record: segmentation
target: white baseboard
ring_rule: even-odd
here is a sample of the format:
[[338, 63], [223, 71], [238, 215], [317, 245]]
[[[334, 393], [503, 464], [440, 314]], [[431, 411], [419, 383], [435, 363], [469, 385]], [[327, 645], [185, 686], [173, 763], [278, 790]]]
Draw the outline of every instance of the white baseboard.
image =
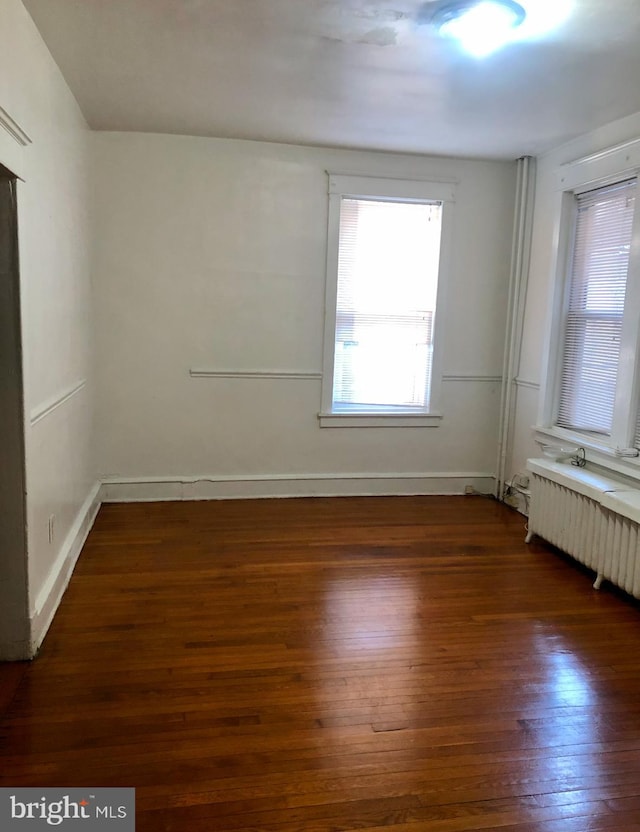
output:
[[132, 478], [107, 478], [102, 482], [101, 502], [131, 502], [301, 497], [324, 496], [442, 495], [463, 494], [468, 487], [481, 494], [494, 494], [495, 478], [493, 474], [470, 472], [436, 472], [408, 474], [315, 474], [293, 475], [224, 476], [206, 475], [194, 477]]
[[101, 483], [97, 482], [92, 488], [79, 511], [73, 524], [62, 545], [45, 583], [35, 599], [35, 605], [31, 612], [31, 639], [30, 652], [33, 657], [42, 643], [68, 584], [85, 541], [92, 527], [101, 504], [100, 496]]

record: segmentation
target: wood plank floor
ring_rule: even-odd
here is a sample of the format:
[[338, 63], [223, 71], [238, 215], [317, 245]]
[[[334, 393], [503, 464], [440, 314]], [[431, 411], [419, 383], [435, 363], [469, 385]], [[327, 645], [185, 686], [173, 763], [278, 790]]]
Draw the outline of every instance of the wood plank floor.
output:
[[0, 667], [0, 786], [134, 786], [137, 790], [137, 830], [152, 832], [336, 832], [350, 830], [395, 832], [497, 830], [504, 832], [640, 832], [640, 607], [609, 588], [592, 591], [592, 576], [541, 543], [524, 546], [524, 518], [489, 499], [472, 498], [359, 498], [104, 505], [39, 658], [34, 663]]

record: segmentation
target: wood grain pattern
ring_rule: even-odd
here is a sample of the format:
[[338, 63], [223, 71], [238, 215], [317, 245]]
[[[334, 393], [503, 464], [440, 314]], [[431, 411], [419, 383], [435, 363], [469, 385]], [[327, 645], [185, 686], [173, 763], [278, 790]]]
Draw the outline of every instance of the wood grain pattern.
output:
[[524, 546], [524, 518], [484, 498], [382, 498], [378, 497], [115, 505], [103, 506], [39, 658], [32, 664], [0, 666], [0, 786], [136, 786], [140, 832], [257, 832], [396, 832], [498, 830], [509, 832], [640, 832], [640, 606], [614, 590], [592, 591], [590, 574], [541, 543]]

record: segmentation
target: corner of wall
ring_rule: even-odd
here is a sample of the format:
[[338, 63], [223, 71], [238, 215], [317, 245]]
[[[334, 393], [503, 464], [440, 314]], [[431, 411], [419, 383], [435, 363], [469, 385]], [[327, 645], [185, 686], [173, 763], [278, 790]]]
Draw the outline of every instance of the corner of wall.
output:
[[52, 566], [44, 585], [33, 602], [30, 614], [31, 634], [27, 658], [32, 658], [36, 655], [45, 637], [64, 594], [87, 537], [93, 525], [101, 504], [101, 482], [96, 482], [91, 488], [68, 533]]

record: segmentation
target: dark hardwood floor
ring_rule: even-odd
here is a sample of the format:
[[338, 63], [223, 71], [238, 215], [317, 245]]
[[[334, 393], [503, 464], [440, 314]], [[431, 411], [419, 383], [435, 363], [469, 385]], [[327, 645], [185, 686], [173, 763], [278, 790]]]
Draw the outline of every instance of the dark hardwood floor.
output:
[[640, 829], [640, 606], [609, 587], [592, 591], [592, 575], [540, 543], [524, 546], [524, 518], [488, 498], [359, 498], [104, 505], [39, 657], [31, 664], [0, 666], [0, 786], [135, 786], [138, 831], [334, 832], [352, 830], [395, 832], [494, 830], [505, 832], [635, 832]]

